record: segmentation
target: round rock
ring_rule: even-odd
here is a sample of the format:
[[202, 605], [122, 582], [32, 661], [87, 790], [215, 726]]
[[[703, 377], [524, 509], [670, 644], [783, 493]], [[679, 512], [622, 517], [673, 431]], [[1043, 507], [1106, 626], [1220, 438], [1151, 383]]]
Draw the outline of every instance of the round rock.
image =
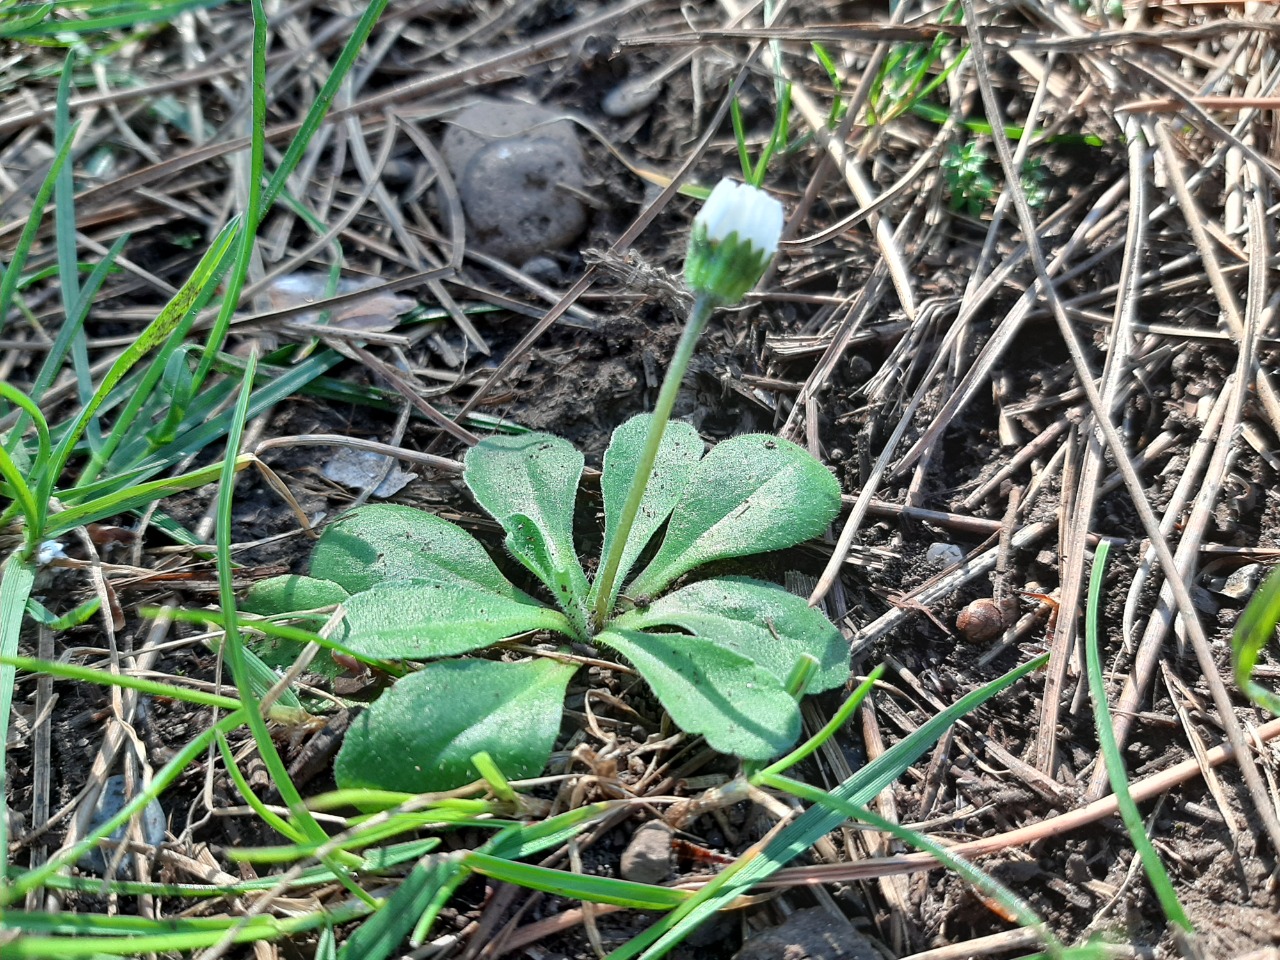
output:
[[470, 229], [468, 239], [483, 250], [516, 265], [550, 249], [562, 249], [580, 235], [586, 224], [586, 212], [580, 201], [564, 188], [582, 188], [584, 180], [580, 162], [561, 141], [546, 137], [522, 137], [494, 142], [475, 153], [459, 181], [459, 194]]
[[442, 151], [446, 164], [456, 180], [460, 180], [474, 156], [482, 149], [499, 141], [526, 138], [550, 139], [559, 142], [580, 166], [583, 156], [574, 124], [553, 111], [540, 105], [481, 97], [451, 119], [443, 136]]
[[586, 226], [586, 212], [580, 201], [563, 187], [579, 188], [584, 184], [583, 154], [574, 123], [543, 106], [481, 97], [452, 118], [443, 138], [442, 154], [459, 188], [460, 198], [469, 227], [468, 241], [480, 249], [515, 264], [570, 244]]
[[639, 827], [621, 857], [620, 872], [622, 878], [631, 882], [654, 884], [660, 883], [668, 877], [672, 868], [672, 830], [661, 821], [650, 821]]

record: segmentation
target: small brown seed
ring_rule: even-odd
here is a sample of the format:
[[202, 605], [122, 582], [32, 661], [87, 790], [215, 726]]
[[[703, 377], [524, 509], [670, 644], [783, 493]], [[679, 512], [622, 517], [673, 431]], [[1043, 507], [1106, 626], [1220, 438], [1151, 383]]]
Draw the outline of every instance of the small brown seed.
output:
[[997, 637], [1016, 622], [1019, 612], [1019, 605], [1016, 597], [1006, 597], [998, 600], [993, 598], [981, 598], [973, 601], [962, 610], [957, 617], [956, 626], [963, 639], [972, 643], [984, 643]]

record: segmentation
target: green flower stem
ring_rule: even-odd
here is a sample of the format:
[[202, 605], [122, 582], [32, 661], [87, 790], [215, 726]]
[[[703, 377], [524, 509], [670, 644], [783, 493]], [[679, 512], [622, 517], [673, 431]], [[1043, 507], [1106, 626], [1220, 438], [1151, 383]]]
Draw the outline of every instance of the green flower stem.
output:
[[612, 603], [614, 586], [623, 551], [652, 473], [660, 443], [696, 344], [706, 326], [712, 312], [719, 304], [719, 300], [708, 293], [698, 293], [671, 360], [652, 413], [643, 453], [638, 463], [619, 522], [608, 552], [597, 574], [599, 587], [594, 614], [595, 629], [599, 630], [607, 619]]

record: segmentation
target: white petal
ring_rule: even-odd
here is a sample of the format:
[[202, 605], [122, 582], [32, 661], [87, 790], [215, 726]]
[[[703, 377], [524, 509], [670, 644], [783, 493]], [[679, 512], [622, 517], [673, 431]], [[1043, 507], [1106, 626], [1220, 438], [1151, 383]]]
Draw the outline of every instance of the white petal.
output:
[[723, 240], [736, 231], [740, 239], [750, 242], [756, 249], [771, 255], [775, 252], [782, 228], [783, 218], [782, 206], [776, 199], [758, 188], [725, 178], [718, 183], [697, 216], [695, 224], [705, 227], [709, 241], [716, 242]]

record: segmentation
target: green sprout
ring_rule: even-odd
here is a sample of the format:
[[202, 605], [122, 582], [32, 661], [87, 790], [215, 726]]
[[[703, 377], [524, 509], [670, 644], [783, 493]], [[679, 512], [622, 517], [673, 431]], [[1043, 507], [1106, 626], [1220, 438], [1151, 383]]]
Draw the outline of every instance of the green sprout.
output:
[[[963, 144], [952, 144], [942, 162], [943, 173], [949, 197], [949, 206], [952, 211], [963, 212], [972, 217], [977, 217], [994, 202], [998, 190], [996, 180], [987, 172], [988, 157], [983, 146], [971, 139]], [[1020, 177], [1020, 184], [1032, 209], [1042, 207], [1047, 200], [1046, 169], [1039, 158], [1030, 158], [1023, 165]]]

